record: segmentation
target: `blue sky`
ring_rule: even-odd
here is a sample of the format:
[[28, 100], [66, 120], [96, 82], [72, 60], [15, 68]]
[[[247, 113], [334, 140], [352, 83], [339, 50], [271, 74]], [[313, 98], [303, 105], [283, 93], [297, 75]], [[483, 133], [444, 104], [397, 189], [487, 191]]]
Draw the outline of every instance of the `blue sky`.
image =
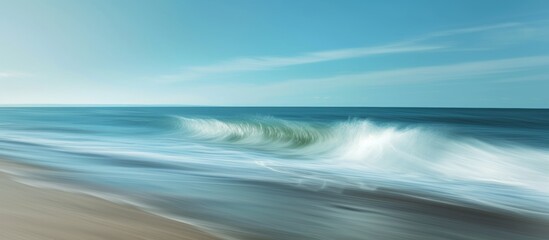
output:
[[184, 1], [95, 0], [91, 1], [53, 0], [0, 0], [0, 104], [166, 104], [189, 105], [342, 106], [459, 107], [549, 107], [549, 1], [444, 1], [262, 1]]

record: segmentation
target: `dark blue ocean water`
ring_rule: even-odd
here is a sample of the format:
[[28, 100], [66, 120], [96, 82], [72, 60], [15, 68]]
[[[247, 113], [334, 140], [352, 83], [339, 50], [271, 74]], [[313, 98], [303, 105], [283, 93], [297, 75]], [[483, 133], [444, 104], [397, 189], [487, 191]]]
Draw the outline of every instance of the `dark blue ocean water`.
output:
[[44, 171], [12, 172], [23, 182], [39, 186], [50, 185], [97, 195], [113, 200], [130, 202], [151, 212], [194, 224], [226, 238], [249, 239], [549, 239], [549, 110], [493, 109], [375, 108], [264, 108], [173, 107], [51, 108], [0, 108], [0, 159], [36, 167]]

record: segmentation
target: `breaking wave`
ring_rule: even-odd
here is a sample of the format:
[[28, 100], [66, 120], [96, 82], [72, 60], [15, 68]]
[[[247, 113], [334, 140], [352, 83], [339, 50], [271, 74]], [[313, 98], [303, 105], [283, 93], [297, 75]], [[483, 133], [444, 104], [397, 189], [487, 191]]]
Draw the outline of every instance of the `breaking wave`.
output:
[[257, 146], [263, 146], [267, 147], [274, 144], [276, 147], [301, 148], [316, 144], [327, 139], [331, 133], [325, 129], [304, 123], [287, 121], [273, 118], [259, 118], [248, 121], [223, 121], [215, 119], [197, 119], [180, 117], [181, 123], [181, 127], [186, 130], [195, 137], [232, 143], [236, 143]]
[[251, 149], [281, 156], [288, 155], [299, 156], [316, 160], [315, 166], [324, 166], [327, 170], [332, 168], [398, 173], [402, 176], [418, 176], [436, 179], [472, 180], [523, 187], [549, 193], [549, 189], [543, 184], [549, 181], [549, 154], [548, 150], [486, 142], [471, 138], [459, 137], [447, 134], [440, 130], [406, 126], [390, 125], [379, 125], [367, 120], [354, 120], [326, 123], [318, 123], [291, 121], [268, 117], [260, 117], [244, 120], [223, 120], [211, 118], [190, 118], [178, 117], [180, 128], [191, 137], [212, 143], [236, 146], [244, 150]]

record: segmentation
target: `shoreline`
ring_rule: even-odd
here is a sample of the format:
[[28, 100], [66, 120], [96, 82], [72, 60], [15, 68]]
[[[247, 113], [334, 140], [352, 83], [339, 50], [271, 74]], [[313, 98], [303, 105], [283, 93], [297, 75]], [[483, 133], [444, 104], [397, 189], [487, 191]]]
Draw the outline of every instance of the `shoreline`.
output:
[[[205, 240], [218, 238], [195, 227], [187, 224], [152, 214], [127, 204], [119, 204], [96, 197], [80, 193], [67, 192], [60, 190], [39, 188], [20, 183], [12, 179], [9, 173], [0, 172], [0, 223], [0, 239], [19, 240], [71, 240], [75, 239], [90, 240], [108, 239], [117, 240], [137, 240], [144, 239], [151, 240], [155, 239], [170, 240], [192, 239]], [[1, 162], [0, 167], [9, 171], [11, 163]], [[14, 168], [22, 168], [20, 165]]]

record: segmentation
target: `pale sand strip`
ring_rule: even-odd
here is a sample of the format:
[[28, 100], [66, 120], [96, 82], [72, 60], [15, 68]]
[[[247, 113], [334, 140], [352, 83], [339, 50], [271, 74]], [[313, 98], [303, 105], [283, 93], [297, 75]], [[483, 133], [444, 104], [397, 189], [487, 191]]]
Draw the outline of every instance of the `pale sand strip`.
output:
[[131, 206], [115, 204], [104, 200], [86, 195], [55, 190], [35, 188], [11, 180], [6, 174], [0, 173], [0, 239], [7, 240], [145, 240], [217, 239], [212, 236], [191, 226], [178, 222], [147, 213]]

